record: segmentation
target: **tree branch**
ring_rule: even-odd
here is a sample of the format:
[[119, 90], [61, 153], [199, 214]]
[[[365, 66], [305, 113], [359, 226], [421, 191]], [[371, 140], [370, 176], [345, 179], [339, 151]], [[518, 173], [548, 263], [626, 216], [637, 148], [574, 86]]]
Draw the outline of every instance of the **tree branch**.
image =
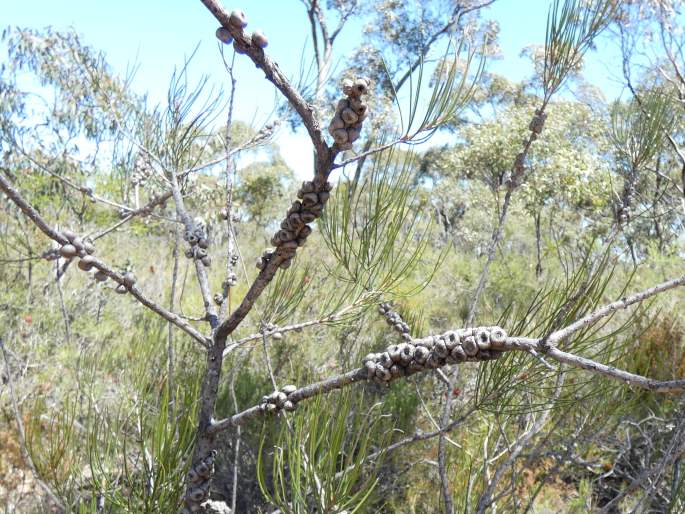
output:
[[[40, 215], [21, 195], [6, 178], [1, 172], [0, 175], [0, 188], [39, 229], [47, 236], [61, 245], [69, 244], [69, 240], [60, 232], [52, 229]], [[142, 304], [168, 321], [174, 324], [204, 346], [208, 346], [210, 339], [203, 335], [189, 324], [184, 321], [176, 314], [147, 298], [137, 286], [133, 285], [128, 288], [131, 295]], [[104, 262], [94, 257], [93, 266], [120, 285], [125, 285], [124, 276], [115, 271]]]

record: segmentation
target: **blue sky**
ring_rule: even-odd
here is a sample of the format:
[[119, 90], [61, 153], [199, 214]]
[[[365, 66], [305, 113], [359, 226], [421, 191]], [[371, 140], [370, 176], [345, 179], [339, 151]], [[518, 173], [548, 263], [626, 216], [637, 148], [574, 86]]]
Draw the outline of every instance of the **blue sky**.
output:
[[[119, 0], [115, 2], [99, 0], [72, 0], [59, 2], [52, 0], [0, 0], [0, 27], [15, 26], [38, 28], [50, 25], [57, 29], [75, 28], [87, 44], [106, 53], [108, 60], [115, 70], [123, 74], [133, 64], [139, 65], [133, 87], [140, 93], [149, 92], [151, 99], [161, 101], [165, 98], [169, 75], [200, 44], [190, 70], [197, 77], [205, 73], [215, 85], [227, 84], [226, 78], [214, 35], [217, 23], [199, 0]], [[528, 61], [519, 57], [521, 49], [528, 44], [543, 44], [549, 0], [499, 0], [486, 11], [485, 17], [497, 20], [501, 26], [500, 44], [504, 58], [490, 63], [489, 68], [515, 80], [529, 76], [532, 70]], [[304, 7], [299, 0], [251, 0], [239, 5], [248, 15], [249, 29], [262, 28], [270, 40], [269, 53], [287, 74], [296, 76], [299, 72], [302, 52], [308, 42], [308, 31]], [[247, 58], [238, 56], [236, 70], [238, 81], [236, 109], [237, 118], [262, 124], [273, 110], [274, 90]], [[587, 57], [585, 73], [588, 80], [602, 89], [609, 99], [621, 94], [618, 51], [614, 44], [605, 39], [598, 42], [598, 51]], [[283, 134], [278, 139], [286, 161], [300, 175], [309, 175], [310, 149], [305, 135]], [[353, 23], [346, 27], [337, 45], [338, 57], [343, 58], [361, 38], [361, 23]]]

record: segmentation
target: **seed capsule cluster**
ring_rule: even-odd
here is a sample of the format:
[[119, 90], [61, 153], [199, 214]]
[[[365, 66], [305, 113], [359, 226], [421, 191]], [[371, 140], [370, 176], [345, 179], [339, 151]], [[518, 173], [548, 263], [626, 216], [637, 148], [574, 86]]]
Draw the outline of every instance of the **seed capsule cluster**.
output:
[[[189, 486], [186, 493], [186, 506], [198, 505], [209, 499], [211, 480], [214, 470], [214, 464], [217, 452], [213, 449], [206, 457], [191, 467], [187, 474], [187, 482]], [[192, 512], [187, 506], [180, 512]]]
[[[525, 150], [516, 155], [513, 169], [513, 173], [507, 180], [508, 185], [511, 190], [521, 185], [525, 171]], [[529, 125], [529, 129], [531, 133], [530, 140], [534, 142], [541, 133], [542, 133], [547, 115], [542, 109], [536, 109], [533, 117]], [[530, 143], [525, 139], [522, 144], [526, 146]]]
[[631, 207], [636, 190], [634, 183], [634, 179], [631, 177], [625, 181], [623, 194], [617, 209], [616, 212], [619, 224], [625, 224], [629, 222], [631, 218]]
[[338, 147], [342, 150], [348, 150], [352, 148], [352, 143], [360, 137], [363, 122], [367, 115], [368, 108], [367, 104], [363, 101], [362, 96], [367, 93], [371, 82], [365, 78], [357, 78], [356, 80], [348, 79], [344, 80], [342, 86], [343, 93], [348, 97], [339, 100], [334, 117], [329, 125], [328, 130]]
[[201, 226], [197, 226], [192, 230], [187, 230], [184, 235], [184, 239], [190, 246], [185, 252], [185, 256], [190, 259], [200, 260], [202, 264], [208, 267], [211, 265], [211, 258], [208, 254], [207, 250], [209, 246], [208, 240]]
[[380, 314], [384, 316], [387, 323], [395, 330], [401, 334], [402, 338], [406, 341], [411, 341], [412, 339], [410, 335], [410, 327], [401, 317], [396, 311], [392, 310], [391, 304], [387, 302], [380, 304], [378, 309]]
[[294, 399], [293, 394], [297, 389], [297, 387], [293, 385], [286, 385], [279, 391], [275, 391], [269, 395], [263, 395], [262, 402], [259, 407], [263, 411], [270, 413], [277, 413], [282, 410], [289, 411], [295, 411], [297, 400]]
[[380, 384], [385, 384], [399, 377], [413, 374], [428, 369], [436, 369], [448, 364], [456, 364], [467, 361], [479, 361], [497, 359], [501, 354], [500, 345], [505, 342], [507, 336], [504, 330], [499, 327], [478, 327], [478, 328], [449, 331], [441, 335], [431, 336], [387, 347], [385, 352], [368, 354], [363, 360], [368, 379]]
[[[71, 230], [66, 229], [61, 232], [67, 239], [69, 243], [62, 245], [59, 250], [59, 254], [66, 259], [71, 259], [79, 256], [78, 268], [83, 271], [88, 272], [92, 270], [96, 261], [93, 255], [95, 252], [95, 247], [92, 241], [87, 238], [84, 240], [79, 237]], [[97, 281], [102, 282], [107, 279], [107, 275], [99, 270], [93, 275]]]
[[87, 238], [84, 240], [77, 236], [77, 234], [70, 230], [66, 229], [61, 232], [65, 236], [69, 243], [63, 245], [59, 250], [59, 254], [66, 259], [70, 259], [78, 256], [83, 258], [88, 255], [91, 255], [96, 251], [92, 241]]
[[531, 121], [529, 125], [529, 129], [532, 133], [532, 138], [533, 140], [537, 139], [537, 136], [540, 135], [544, 127], [544, 123], [548, 115], [539, 109], [536, 109], [535, 114]]
[[321, 184], [315, 181], [305, 181], [297, 194], [299, 199], [292, 204], [281, 224], [281, 228], [273, 237], [271, 242], [275, 249], [267, 249], [257, 261], [256, 265], [260, 270], [264, 269], [272, 257], [276, 255], [283, 257], [280, 267], [284, 269], [289, 267], [298, 247], [302, 247], [313, 230], [309, 224], [321, 216], [325, 205], [329, 198], [333, 186], [328, 182]]
[[[260, 30], [256, 30], [251, 34], [243, 32], [247, 24], [247, 17], [243, 11], [239, 10], [233, 10], [230, 15], [229, 22], [231, 27], [241, 32], [242, 38], [247, 41], [252, 45], [262, 49], [268, 47], [268, 40], [264, 33]], [[246, 48], [241, 40], [234, 40], [229, 29], [220, 26], [216, 31], [215, 35], [221, 42], [228, 45], [232, 43], [235, 51], [240, 54], [246, 53]]]

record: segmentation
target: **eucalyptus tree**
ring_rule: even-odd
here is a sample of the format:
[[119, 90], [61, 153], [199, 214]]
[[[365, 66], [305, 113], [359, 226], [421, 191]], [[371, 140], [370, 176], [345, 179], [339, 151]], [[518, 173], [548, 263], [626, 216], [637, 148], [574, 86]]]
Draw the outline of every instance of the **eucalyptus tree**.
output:
[[[632, 391], [608, 387], [612, 380], [655, 393], [683, 391], [685, 381], [670, 376], [654, 378], [614, 366], [626, 362], [625, 340], [632, 335], [630, 319], [615, 314], [685, 285], [684, 275], [633, 292], [611, 281], [621, 263], [612, 242], [589, 244], [584, 259], [561, 276], [498, 312], [479, 317], [482, 295], [503, 234], [512, 197], [530, 186], [532, 203], [539, 202], [546, 175], [568, 156], [543, 146], [549, 131], [561, 139], [571, 130], [562, 118], [558, 134], [544, 128], [564, 112], [551, 100], [617, 11], [613, 1], [555, 1], [550, 10], [541, 79], [542, 94], [515, 142], [507, 140], [498, 165], [474, 171], [504, 198], [492, 207], [496, 222], [475, 291], [470, 291], [466, 323], [422, 317], [416, 301], [434, 286], [454, 289], [440, 267], [453, 249], [431, 250], [431, 219], [423, 207], [432, 190], [417, 188], [418, 156], [399, 145], [420, 143], [464, 113], [477, 90], [486, 51], [474, 48], [452, 15], [447, 25], [429, 24], [440, 37], [452, 33], [430, 74], [423, 49], [439, 40], [417, 29], [397, 41], [411, 43], [416, 58], [403, 73], [388, 59], [387, 88], [378, 88], [357, 69], [338, 84], [335, 107], [316, 109], [268, 55], [266, 36], [249, 32], [243, 11], [228, 12], [214, 0], [201, 0], [220, 25], [216, 36], [235, 50], [235, 59], [250, 59], [283, 96], [311, 139], [315, 167], [272, 227], [271, 247], [256, 252], [257, 272], [245, 265], [247, 243], [235, 217], [241, 203], [258, 202], [248, 174], [241, 178], [234, 156], [268, 140], [274, 127], [237, 131], [231, 113], [236, 78], [228, 59], [224, 61], [231, 90], [227, 101], [189, 84], [187, 67], [172, 78], [166, 105], [155, 108], [133, 95], [90, 50], [57, 34], [11, 33], [8, 45], [17, 52], [16, 69], [27, 65], [60, 93], [48, 124], [35, 123], [21, 111], [27, 99], [17, 84], [3, 78], [3, 103], [13, 109], [3, 116], [1, 189], [8, 199], [5, 224], [31, 222], [54, 246], [43, 254], [66, 269], [71, 262], [94, 278], [83, 290], [100, 301], [113, 291], [147, 309], [135, 319], [145, 329], [131, 338], [132, 360], [116, 353], [78, 364], [95, 377], [98, 361], [128, 362], [130, 379], [117, 399], [95, 396], [107, 376], [85, 383], [43, 430], [38, 417], [25, 430], [20, 413], [15, 417], [36, 473], [64, 510], [87, 512], [220, 512], [274, 508], [284, 512], [360, 512], [380, 509], [406, 511], [410, 492], [421, 507], [434, 508], [437, 490], [444, 512], [531, 509], [543, 486], [518, 494], [523, 482], [518, 474], [554, 457], [556, 467], [581, 458], [580, 450], [565, 438], [576, 436], [590, 449], [599, 417], [643, 398]], [[61, 210], [41, 195], [46, 176], [83, 198], [113, 208], [119, 218], [95, 233], [86, 233], [87, 219], [54, 226]], [[437, 488], [413, 475], [422, 489], [400, 491], [391, 473], [424, 442], [437, 441]], [[654, 452], [658, 461], [604, 506], [638, 490], [647, 497], [682, 451], [682, 417], [666, 449]], [[306, 5], [315, 40], [325, 42], [316, 49], [318, 85], [328, 73], [332, 40], [317, 1]], [[121, 241], [106, 247], [106, 239], [127, 223], [148, 238], [142, 267], [121, 253]], [[653, 145], [653, 123], [666, 130], [666, 117], [631, 116], [629, 134], [651, 133], [630, 139], [629, 155], [643, 155]], [[169, 291], [149, 293], [162, 264], [149, 258], [166, 228], [173, 250]], [[377, 101], [395, 106], [396, 124], [388, 120], [383, 136], [371, 131], [365, 150], [353, 152], [374, 114], [372, 97], [390, 93]], [[118, 189], [96, 172], [105, 142], [111, 166], [123, 176]], [[333, 181], [332, 172], [364, 161], [355, 179]], [[354, 1], [331, 3], [343, 22], [359, 8]], [[179, 273], [183, 253], [197, 284], [193, 291]], [[57, 280], [67, 341], [72, 331], [68, 308]], [[270, 181], [268, 213], [277, 205], [282, 184]], [[302, 347], [309, 338], [326, 343], [303, 350], [287, 340], [301, 332]], [[425, 408], [429, 432], [406, 420]], [[371, 337], [374, 315], [389, 325], [375, 340]], [[228, 110], [225, 130], [214, 130], [214, 121]], [[243, 205], [244, 212], [261, 216], [264, 205]], [[618, 150], [624, 133], [617, 122], [613, 132]], [[217, 469], [228, 469], [231, 481], [217, 480]], [[80, 156], [81, 140], [89, 143], [92, 155]], [[206, 169], [218, 170], [222, 180], [199, 174]], [[15, 378], [3, 343], [8, 380]], [[154, 215], [156, 226], [133, 223]], [[401, 84], [408, 89], [408, 103], [397, 93]], [[667, 503], [682, 501], [676, 487]], [[242, 498], [258, 489], [264, 499]], [[319, 235], [326, 249], [311, 244]], [[41, 436], [51, 443], [40, 449]]]

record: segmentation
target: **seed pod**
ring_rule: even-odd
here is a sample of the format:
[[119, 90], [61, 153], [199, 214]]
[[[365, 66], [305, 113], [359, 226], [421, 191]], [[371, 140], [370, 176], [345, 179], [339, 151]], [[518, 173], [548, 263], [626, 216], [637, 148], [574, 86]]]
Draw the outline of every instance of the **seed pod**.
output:
[[533, 117], [529, 126], [529, 130], [535, 135], [539, 135], [543, 130], [544, 124], [546, 118], [546, 114], [542, 113], [537, 115]]
[[246, 54], [246, 49], [240, 44], [239, 44], [237, 40], [233, 42], [233, 48], [236, 53], [241, 55]]
[[338, 145], [342, 145], [348, 142], [348, 135], [346, 130], [342, 129], [336, 129], [331, 135], [333, 136], [334, 140]]
[[296, 407], [296, 404], [291, 401], [288, 400], [283, 403], [283, 409], [290, 412], [294, 411]]
[[281, 391], [286, 394], [289, 395], [293, 393], [297, 390], [297, 387], [294, 385], [286, 385], [281, 388]]
[[203, 461], [202, 461], [197, 464], [197, 465], [195, 469], [200, 476], [207, 479], [211, 477], [212, 467], [211, 465]]
[[452, 331], [448, 331], [443, 335], [447, 348], [451, 351], [455, 346], [459, 344], [459, 337], [456, 332]]
[[435, 346], [436, 340], [434, 336], [429, 336], [423, 339], [422, 340], [422, 345], [426, 347], [427, 349], [432, 350]]
[[299, 213], [293, 213], [289, 215], [287, 219], [291, 227], [296, 230], [299, 230], [304, 224], [301, 217]]
[[192, 232], [187, 234], [187, 241], [191, 246], [195, 246], [198, 242], [199, 241], [199, 237], [194, 233]]
[[312, 213], [317, 217], [320, 216], [323, 211], [323, 205], [318, 203], [308, 208], [308, 210]]
[[360, 98], [350, 98], [349, 104], [351, 109], [359, 116], [366, 114], [368, 107], [366, 103]]
[[414, 360], [420, 364], [424, 364], [428, 358], [430, 354], [430, 350], [422, 346], [417, 346], [414, 350]]
[[92, 268], [96, 259], [89, 255], [87, 255], [85, 256], [79, 260], [78, 265], [79, 269], [80, 269], [84, 271], [90, 271]]
[[77, 234], [72, 231], [68, 229], [64, 229], [60, 232], [62, 232], [62, 234], [68, 241], [73, 242], [74, 240], [77, 236]]
[[367, 79], [361, 78], [355, 81], [351, 95], [352, 96], [359, 96], [368, 93], [369, 82]]
[[75, 257], [78, 253], [78, 252], [74, 245], [70, 244], [65, 244], [60, 248], [59, 252], [63, 257], [67, 258], [71, 258]]
[[207, 249], [209, 245], [208, 241], [206, 238], [202, 237], [203, 238], [199, 238], [198, 242], [198, 246], [203, 249]]
[[437, 356], [444, 358], [449, 354], [449, 352], [447, 348], [444, 340], [440, 339], [440, 340], [436, 342], [435, 348], [434, 351]]
[[72, 242], [72, 243], [77, 249], [78, 250], [83, 250], [84, 246], [84, 242], [81, 238], [77, 237], [75, 237]]
[[500, 345], [504, 343], [507, 337], [506, 332], [502, 328], [498, 327], [490, 327], [490, 341], [492, 346]]
[[427, 368], [435, 369], [439, 368], [441, 365], [439, 358], [435, 353], [431, 353], [427, 359], [425, 364]]
[[416, 373], [422, 371], [424, 368], [424, 366], [418, 362], [414, 360], [412, 360], [408, 365], [406, 369], [408, 375]]
[[388, 352], [384, 352], [382, 353], [381, 353], [378, 360], [379, 364], [385, 368], [387, 368], [386, 369], [391, 367], [393, 363], [393, 361]]
[[315, 214], [310, 211], [304, 211], [300, 214], [301, 218], [301, 221], [306, 224], [309, 223], [313, 222], [317, 217]]
[[223, 303], [224, 299], [223, 295], [218, 293], [214, 295], [213, 299], [215, 303], [215, 304], [220, 305]]
[[525, 170], [525, 165], [524, 160], [525, 158], [523, 153], [518, 153], [515, 160], [514, 168], [517, 173], [521, 173]]
[[347, 131], [348, 135], [348, 139], [350, 143], [354, 142], [354, 141], [358, 140], [361, 134], [361, 130], [359, 129], [351, 128]]
[[330, 193], [326, 191], [322, 191], [318, 193], [319, 204], [325, 204], [328, 200], [330, 196]]
[[415, 347], [410, 344], [404, 343], [400, 345], [400, 354], [401, 362], [406, 365], [407, 363], [411, 361], [414, 356], [415, 352]]
[[374, 378], [375, 375], [376, 365], [374, 361], [368, 361], [364, 362], [364, 364], [365, 369], [366, 367], [367, 373], [367, 378], [370, 379]]
[[475, 336], [474, 336], [478, 346], [480, 350], [486, 350], [490, 348], [490, 334], [488, 329], [480, 328], [475, 331]]
[[341, 117], [343, 121], [344, 121], [346, 125], [350, 125], [354, 124], [358, 122], [358, 116], [353, 110], [349, 108], [345, 108], [341, 113]]
[[260, 30], [255, 30], [252, 34], [251, 39], [253, 44], [262, 49], [268, 47], [268, 40], [264, 33]]
[[298, 213], [302, 211], [302, 205], [300, 201], [296, 201], [294, 202], [293, 202], [288, 212], [289, 215], [293, 213]]
[[286, 241], [281, 243], [277, 248], [276, 253], [279, 255], [290, 257], [294, 256], [296, 250], [298, 246], [297, 242], [294, 240]]
[[391, 374], [389, 370], [381, 366], [382, 367], [376, 367], [375, 375], [377, 379], [378, 379], [382, 382], [386, 382], [390, 380], [391, 376]]
[[188, 481], [192, 484], [196, 484], [202, 481], [202, 477], [194, 470], [196, 469], [190, 468], [187, 474]]
[[239, 29], [244, 29], [247, 25], [247, 18], [245, 14], [242, 10], [235, 9], [230, 14], [229, 23], [233, 26]]
[[211, 265], [211, 257], [207, 255], [203, 257], [202, 257], [201, 261], [204, 266], [206, 267], [210, 267]]
[[458, 363], [458, 362], [462, 362], [466, 360], [467, 356], [463, 349], [461, 345], [457, 345], [451, 350], [450, 355], [453, 360]]
[[283, 391], [279, 392], [278, 393], [276, 400], [277, 405], [281, 405], [282, 407], [283, 403], [287, 400], [287, 396]]
[[399, 346], [397, 345], [392, 345], [387, 348], [387, 352], [390, 357], [394, 363], [400, 362], [400, 353]]
[[188, 497], [191, 501], [196, 502], [200, 502], [208, 498], [208, 492], [207, 492], [201, 488], [193, 488], [188, 493]]
[[219, 212], [219, 215], [222, 220], [228, 220], [228, 211], [226, 208], [222, 208]]
[[207, 256], [207, 252], [205, 249], [197, 247], [197, 248], [194, 249], [194, 257], [197, 259], [201, 259]]
[[136, 282], [136, 278], [134, 274], [130, 272], [128, 272], [124, 274], [123, 279], [124, 284], [127, 288], [131, 288], [135, 283]]
[[275, 404], [271, 403], [267, 403], [265, 409], [266, 411], [270, 413], [275, 411], [277, 410], [277, 406]]
[[90, 255], [94, 254], [96, 249], [95, 248], [94, 244], [90, 241], [86, 240], [84, 243], [84, 249], [87, 254]]
[[271, 337], [275, 340], [282, 340], [283, 338], [283, 334], [280, 332], [274, 332]]
[[471, 357], [477, 355], [479, 348], [474, 336], [468, 336], [463, 339], [461, 344], [464, 351], [466, 355]]
[[123, 284], [119, 284], [115, 289], [115, 292], [119, 294], [125, 294], [127, 293], [127, 289]]
[[104, 271], [98, 270], [94, 275], [95, 280], [99, 282], [103, 282], [107, 280], [108, 276], [103, 272]]
[[228, 45], [232, 43], [233, 39], [231, 35], [229, 30], [223, 27], [219, 27], [216, 31], [215, 34], [218, 39], [223, 43]]
[[342, 83], [342, 90], [344, 94], [348, 96], [352, 94], [353, 90], [354, 83], [352, 79], [344, 79]]
[[478, 358], [482, 360], [494, 360], [500, 357], [502, 352], [497, 351], [488, 349], [489, 350], [483, 350], [479, 351]]
[[194, 252], [192, 248], [187, 248], [184, 253], [187, 258], [193, 258], [194, 254]]
[[301, 189], [300, 187], [299, 192], [303, 194], [308, 193], [315, 192], [315, 188], [313, 182], [311, 181], [304, 181], [302, 184]]
[[300, 231], [298, 235], [301, 238], [306, 238], [311, 234], [312, 230], [308, 225], [304, 225]]
[[281, 262], [279, 266], [280, 269], [288, 269], [291, 265], [292, 263], [292, 259], [290, 258]]
[[392, 377], [397, 377], [402, 376], [403, 372], [403, 368], [401, 367], [397, 364], [393, 364], [390, 368], [389, 370]]

